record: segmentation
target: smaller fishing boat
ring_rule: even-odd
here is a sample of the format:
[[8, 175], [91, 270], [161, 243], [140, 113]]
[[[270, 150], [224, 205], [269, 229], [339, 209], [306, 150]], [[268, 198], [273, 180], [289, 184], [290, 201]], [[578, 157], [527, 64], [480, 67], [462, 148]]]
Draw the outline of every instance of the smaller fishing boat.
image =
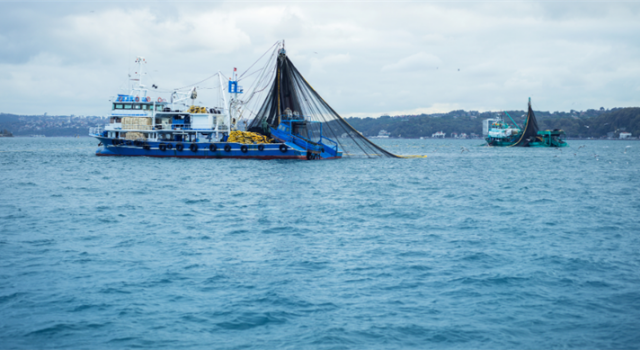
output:
[[568, 144], [564, 141], [565, 131], [557, 129], [540, 131], [538, 125], [536, 118], [531, 106], [531, 100], [529, 97], [528, 108], [528, 112], [524, 127], [520, 127], [506, 111], [505, 113], [513, 123], [513, 126], [506, 123], [500, 118], [494, 119], [486, 119], [485, 123], [491, 122], [485, 140], [489, 146], [504, 147], [566, 147]]

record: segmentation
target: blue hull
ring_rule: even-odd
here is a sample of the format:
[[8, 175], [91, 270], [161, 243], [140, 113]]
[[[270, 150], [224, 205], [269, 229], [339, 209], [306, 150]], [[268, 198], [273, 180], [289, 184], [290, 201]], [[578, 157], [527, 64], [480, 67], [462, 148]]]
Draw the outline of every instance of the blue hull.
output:
[[[228, 158], [243, 159], [294, 159], [305, 160], [309, 159], [308, 155], [306, 150], [294, 144], [289, 143], [269, 144], [263, 144], [263, 149], [256, 144], [226, 143], [227, 142], [214, 143], [217, 149], [214, 151], [209, 150], [211, 143], [184, 143], [182, 151], [177, 150], [174, 143], [172, 149], [160, 149], [161, 142], [146, 142], [147, 149], [140, 145], [135, 145], [131, 142], [125, 142], [125, 144], [113, 145], [113, 140], [108, 138], [100, 137], [95, 137], [100, 140], [103, 146], [96, 151], [96, 156], [135, 156], [158, 157], [191, 158], [218, 159]], [[337, 159], [327, 154], [323, 154], [322, 156], [314, 159]], [[196, 144], [198, 149], [194, 151], [190, 148], [192, 144]]]

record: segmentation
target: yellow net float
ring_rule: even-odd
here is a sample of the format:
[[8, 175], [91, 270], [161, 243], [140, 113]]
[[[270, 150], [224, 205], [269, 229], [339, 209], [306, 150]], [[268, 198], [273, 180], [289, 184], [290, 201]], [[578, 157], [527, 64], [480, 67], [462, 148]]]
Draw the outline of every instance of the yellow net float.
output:
[[270, 143], [272, 143], [272, 140], [269, 140], [266, 136], [256, 133], [252, 132], [240, 131], [231, 131], [229, 137], [227, 141], [230, 142], [247, 144]]

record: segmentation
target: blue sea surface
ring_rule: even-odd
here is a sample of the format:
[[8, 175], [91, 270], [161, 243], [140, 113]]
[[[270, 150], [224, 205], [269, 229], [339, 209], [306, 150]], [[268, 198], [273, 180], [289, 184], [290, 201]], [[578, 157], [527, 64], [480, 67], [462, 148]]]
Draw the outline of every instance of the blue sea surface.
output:
[[375, 140], [394, 154], [428, 154], [428, 159], [349, 159], [326, 161], [217, 160], [95, 157], [96, 141], [88, 138], [0, 138], [0, 349], [64, 348], [233, 349], [522, 349], [565, 348], [592, 349], [640, 349], [640, 141], [570, 141], [569, 149], [492, 148], [478, 147], [482, 140]]

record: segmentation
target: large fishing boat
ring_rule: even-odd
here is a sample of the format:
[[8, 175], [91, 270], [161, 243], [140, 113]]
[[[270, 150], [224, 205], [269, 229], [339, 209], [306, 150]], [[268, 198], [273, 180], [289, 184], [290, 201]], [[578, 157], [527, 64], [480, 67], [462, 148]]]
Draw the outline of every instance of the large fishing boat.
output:
[[538, 125], [536, 118], [531, 106], [531, 100], [529, 97], [528, 108], [528, 112], [523, 129], [514, 121], [509, 114], [505, 112], [513, 124], [513, 126], [506, 123], [500, 118], [485, 120], [485, 129], [488, 129], [487, 135], [485, 139], [489, 146], [508, 147], [566, 147], [567, 143], [564, 140], [565, 134], [563, 130], [556, 129], [540, 131]]
[[[278, 42], [248, 97], [244, 99], [239, 98], [244, 91], [238, 84], [239, 80], [236, 68], [225, 87], [222, 73], [217, 72], [223, 98], [212, 106], [195, 105], [199, 88], [195, 86], [186, 90], [174, 90], [169, 99], [152, 98], [142, 82], [142, 71], [146, 60], [140, 57], [135, 60], [138, 65], [137, 86], [131, 88], [130, 93], [118, 95], [112, 102], [109, 124], [102, 128], [91, 128], [90, 135], [100, 140], [101, 146], [95, 153], [100, 156], [129, 156], [207, 158], [304, 159], [308, 160], [341, 158], [345, 156], [387, 157], [398, 157], [377, 146], [352, 127], [329, 106], [304, 79], [286, 55], [283, 42]], [[250, 101], [256, 101], [263, 91], [267, 94], [257, 112], [249, 110]], [[255, 116], [247, 123], [243, 118], [243, 113]], [[241, 120], [246, 122], [242, 128]]]

